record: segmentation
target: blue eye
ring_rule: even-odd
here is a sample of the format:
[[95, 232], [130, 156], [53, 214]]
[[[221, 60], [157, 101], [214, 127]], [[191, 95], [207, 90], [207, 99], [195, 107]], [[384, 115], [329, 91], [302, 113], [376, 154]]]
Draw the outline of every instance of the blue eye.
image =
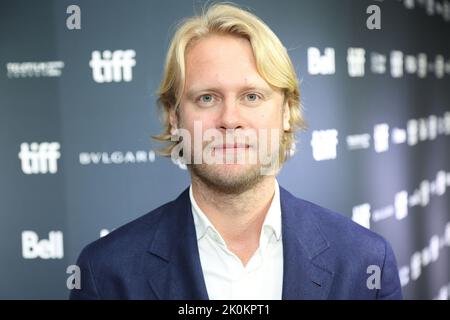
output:
[[254, 102], [255, 100], [256, 102], [259, 97], [257, 94], [251, 93], [252, 94], [247, 94], [246, 96], [248, 101]]
[[205, 103], [209, 103], [213, 101], [213, 96], [209, 94], [205, 94], [205, 95], [200, 96], [199, 101]]

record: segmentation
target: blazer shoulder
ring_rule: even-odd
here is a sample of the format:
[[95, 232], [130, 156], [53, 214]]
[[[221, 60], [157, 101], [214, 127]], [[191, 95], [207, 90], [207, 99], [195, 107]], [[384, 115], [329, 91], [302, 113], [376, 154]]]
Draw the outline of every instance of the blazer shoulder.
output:
[[385, 243], [386, 241], [382, 236], [375, 232], [362, 226], [343, 214], [339, 213], [316, 204], [310, 203], [314, 213], [317, 217], [319, 219], [321, 228], [327, 233], [325, 234], [341, 239], [345, 242], [349, 241], [355, 245], [355, 242], [366, 245], [372, 243]]
[[[320, 255], [314, 257], [316, 263], [331, 272], [334, 278], [334, 285], [330, 294], [330, 298], [347, 299], [401, 299], [402, 295], [395, 255], [388, 241], [378, 234], [358, 224], [342, 214], [336, 212], [311, 202], [297, 198], [285, 192], [285, 198], [288, 214], [296, 217], [290, 219], [295, 223], [298, 237], [304, 243], [316, 242], [320, 239], [319, 243], [327, 242], [326, 249], [322, 251]], [[379, 274], [381, 281], [376, 291], [368, 288], [368, 275]]]
[[294, 202], [295, 214], [300, 215], [306, 215], [306, 218], [313, 221], [318, 227], [331, 246], [342, 252], [357, 251], [361, 254], [366, 253], [372, 255], [381, 256], [385, 255], [386, 248], [389, 244], [386, 239], [377, 233], [360, 225], [344, 215], [309, 201], [290, 195], [290, 202]]

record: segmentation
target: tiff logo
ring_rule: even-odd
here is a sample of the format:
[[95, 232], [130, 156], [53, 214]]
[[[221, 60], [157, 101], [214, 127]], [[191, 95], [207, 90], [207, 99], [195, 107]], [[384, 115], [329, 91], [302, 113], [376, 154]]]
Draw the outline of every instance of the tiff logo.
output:
[[348, 48], [347, 55], [348, 73], [350, 77], [363, 77], [365, 73], [365, 50], [362, 48]]
[[129, 83], [132, 79], [132, 69], [136, 64], [135, 56], [136, 54], [134, 50], [118, 50], [111, 52], [110, 50], [106, 50], [101, 53], [100, 51], [93, 51], [91, 57], [89, 64], [92, 69], [93, 80], [98, 83], [120, 82], [124, 81]]
[[63, 244], [63, 235], [62, 231], [49, 231], [49, 239], [43, 239], [39, 240], [37, 233], [33, 231], [28, 230], [22, 232], [22, 254], [23, 258], [28, 259], [34, 259], [38, 258], [45, 259], [62, 259], [64, 255]]
[[61, 154], [59, 151], [61, 145], [57, 142], [46, 142], [38, 143], [34, 142], [30, 144], [26, 143], [22, 143], [20, 147], [20, 151], [18, 156], [21, 161], [21, 168], [24, 174], [46, 174], [48, 173], [53, 174], [57, 173], [57, 160], [60, 158]]

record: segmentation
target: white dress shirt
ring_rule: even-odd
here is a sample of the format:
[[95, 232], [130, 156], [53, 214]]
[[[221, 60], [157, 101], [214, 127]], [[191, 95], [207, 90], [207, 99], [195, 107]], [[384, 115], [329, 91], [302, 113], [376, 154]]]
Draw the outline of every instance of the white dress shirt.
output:
[[245, 267], [237, 256], [229, 250], [221, 235], [198, 206], [193, 196], [192, 185], [190, 189], [190, 197], [199, 251], [200, 259], [209, 299], [214, 300], [254, 299], [259, 300], [278, 300], [282, 298], [283, 267], [283, 252], [281, 228], [281, 210], [279, 190], [279, 186], [275, 179], [275, 193], [271, 204], [264, 221], [261, 232], [259, 246]]

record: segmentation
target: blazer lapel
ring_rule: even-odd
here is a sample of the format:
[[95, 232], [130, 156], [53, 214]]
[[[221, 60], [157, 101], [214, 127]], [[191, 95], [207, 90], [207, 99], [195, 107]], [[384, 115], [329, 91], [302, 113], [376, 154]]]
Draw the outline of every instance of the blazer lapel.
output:
[[[163, 211], [153, 239], [150, 243], [144, 265], [150, 287], [157, 298], [165, 300], [173, 299], [178, 300], [203, 300], [208, 299], [207, 292], [200, 261], [194, 223], [192, 216], [188, 188], [173, 202], [166, 206]], [[312, 211], [307, 202], [296, 198], [280, 186], [280, 195], [282, 215], [283, 267], [283, 280], [282, 299], [290, 300], [309, 299], [327, 299], [331, 287], [333, 276], [333, 272], [326, 260], [320, 255], [329, 248], [329, 244], [321, 231]]]
[[315, 300], [326, 299], [329, 293], [333, 277], [333, 273], [330, 268], [325, 259], [321, 259], [320, 255], [329, 248], [329, 244], [319, 227], [314, 215], [307, 202], [296, 198], [284, 189], [280, 187], [280, 195], [282, 215], [282, 234], [284, 263], [283, 270], [283, 282], [282, 299], [292, 300], [309, 299]]
[[191, 211], [191, 207], [188, 188], [173, 202], [165, 208], [161, 214], [161, 219], [152, 242], [149, 247], [148, 252], [152, 261], [147, 261], [148, 267], [148, 271], [149, 283], [157, 298], [165, 300], [201, 300], [208, 299], [206, 287], [200, 261], [194, 223]]

